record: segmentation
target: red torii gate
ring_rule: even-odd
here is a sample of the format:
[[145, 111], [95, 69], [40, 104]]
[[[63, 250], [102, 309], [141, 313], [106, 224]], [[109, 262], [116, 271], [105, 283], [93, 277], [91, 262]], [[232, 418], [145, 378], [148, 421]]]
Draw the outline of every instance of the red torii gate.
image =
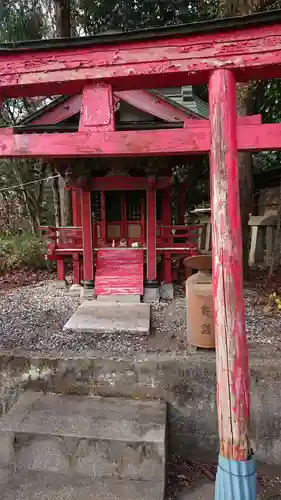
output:
[[[213, 249], [214, 304], [217, 351], [218, 414], [220, 438], [220, 456], [245, 464], [252, 455], [248, 432], [248, 426], [250, 413], [248, 359], [244, 312], [242, 269], [242, 252], [237, 155], [238, 151], [256, 151], [281, 148], [281, 124], [237, 123], [236, 108], [236, 82], [281, 76], [281, 12], [267, 14], [194, 25], [81, 39], [45, 41], [4, 45], [0, 46], [0, 96], [7, 97], [34, 96], [83, 93], [79, 131], [75, 133], [31, 134], [14, 134], [12, 130], [2, 129], [0, 136], [0, 157], [81, 157], [194, 154], [210, 152]], [[204, 83], [209, 82], [209, 122], [194, 121], [183, 129], [121, 132], [115, 131], [114, 116], [113, 91]]]

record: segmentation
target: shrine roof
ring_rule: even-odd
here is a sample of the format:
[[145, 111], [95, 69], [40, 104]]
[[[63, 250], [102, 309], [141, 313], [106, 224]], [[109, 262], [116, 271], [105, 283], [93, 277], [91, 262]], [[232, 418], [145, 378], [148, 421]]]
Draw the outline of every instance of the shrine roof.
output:
[[149, 29], [116, 33], [104, 33], [91, 36], [67, 38], [45, 39], [15, 42], [0, 43], [0, 51], [2, 54], [21, 51], [21, 52], [54, 49], [64, 49], [105, 44], [113, 45], [122, 43], [162, 39], [166, 37], [182, 37], [182, 36], [206, 34], [229, 30], [241, 30], [253, 26], [263, 26], [272, 24], [281, 23], [281, 9], [263, 13], [259, 13], [241, 17], [230, 17], [222, 19], [185, 24], [174, 26], [149, 28]]

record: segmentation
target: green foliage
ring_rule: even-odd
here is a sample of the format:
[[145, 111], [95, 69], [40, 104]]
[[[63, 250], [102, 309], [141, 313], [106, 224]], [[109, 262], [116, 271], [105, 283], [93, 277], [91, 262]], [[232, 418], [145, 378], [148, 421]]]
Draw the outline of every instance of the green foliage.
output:
[[281, 109], [280, 105], [281, 97], [281, 79], [276, 79], [274, 80], [269, 80], [261, 82], [258, 82], [258, 90], [256, 100], [260, 111], [263, 115], [264, 121], [269, 123], [281, 121]]
[[[273, 80], [257, 81], [252, 84], [253, 91], [254, 113], [258, 113], [262, 114], [263, 123], [276, 123], [281, 122], [281, 109], [280, 105], [281, 99], [281, 79], [275, 79]], [[281, 151], [265, 151], [253, 155], [255, 170], [265, 170], [277, 168], [281, 165]]]
[[3, 0], [0, 4], [0, 23], [1, 27], [0, 36], [0, 41], [11, 41], [41, 38], [44, 33], [43, 14], [39, 0], [22, 0], [18, 1], [10, 0]]
[[46, 251], [46, 245], [42, 239], [29, 232], [23, 232], [22, 234], [14, 235], [8, 235], [0, 234], [0, 259], [2, 263], [1, 270], [19, 269], [25, 267], [37, 269], [47, 267], [48, 263], [45, 259]]
[[73, 0], [72, 5], [72, 17], [75, 21], [73, 24], [78, 35], [85, 34], [93, 34], [104, 31], [107, 29], [114, 29], [118, 28], [122, 30], [142, 29], [153, 26], [161, 26], [196, 20], [200, 14], [199, 9], [199, 2], [196, 0], [183, 1], [179, 0], [79, 0]]

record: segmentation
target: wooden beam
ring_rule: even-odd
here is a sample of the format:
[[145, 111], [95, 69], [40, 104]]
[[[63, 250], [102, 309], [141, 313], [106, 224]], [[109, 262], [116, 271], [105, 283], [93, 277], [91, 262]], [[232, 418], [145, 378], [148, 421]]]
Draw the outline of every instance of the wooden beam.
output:
[[177, 122], [194, 121], [190, 117], [188, 110], [185, 111], [177, 107], [172, 105], [159, 95], [153, 94], [145, 90], [128, 90], [126, 91], [115, 91], [115, 95], [124, 101], [142, 111], [150, 114], [168, 122]]
[[210, 159], [211, 175], [212, 241], [214, 315], [216, 342], [217, 386], [218, 421], [220, 440], [220, 455], [228, 459], [239, 461], [246, 461], [251, 455], [251, 450], [248, 431], [250, 408], [248, 356], [245, 322], [243, 283], [242, 245], [239, 193], [239, 185], [236, 106], [236, 83], [234, 75], [231, 71], [218, 69], [210, 77], [209, 93], [211, 144]]
[[[42, 134], [8, 134], [0, 132], [0, 158], [34, 158], [38, 157], [49, 158], [104, 157], [121, 157], [169, 155], [202, 154], [209, 152], [210, 148], [210, 141], [209, 128], [197, 126], [192, 128], [167, 130], [141, 131], [86, 132]], [[237, 129], [238, 151], [281, 150], [281, 123], [276, 124], [246, 125], [238, 125]]]
[[159, 39], [152, 38], [148, 40], [106, 44], [95, 44], [91, 47], [73, 47], [41, 50], [2, 51], [0, 55], [0, 90], [7, 97], [13, 97], [43, 95], [78, 94], [86, 84], [93, 81], [111, 83], [116, 90], [143, 88], [154, 88], [168, 86], [180, 86], [188, 84], [207, 83], [210, 73], [216, 68], [228, 68], [235, 72], [237, 81], [247, 81], [253, 79], [267, 79], [281, 76], [281, 42], [280, 23], [277, 19], [276, 24], [260, 26], [250, 25], [237, 30], [228, 28], [223, 31], [202, 34], [198, 33], [178, 36], [169, 35]]
[[[129, 103], [139, 109], [152, 115], [169, 122], [184, 122], [185, 127], [195, 127], [198, 121], [198, 126], [202, 127], [204, 126], [209, 127], [209, 120], [196, 120], [189, 117], [188, 111], [184, 111], [169, 103], [162, 98], [145, 90], [129, 90], [127, 91], [118, 91], [114, 92], [114, 96]], [[29, 124], [36, 125], [55, 125], [77, 114], [81, 111], [82, 103], [82, 95], [71, 96], [64, 102], [59, 104], [52, 109], [48, 109], [40, 116], [29, 122]], [[262, 121], [260, 113], [259, 115], [244, 116], [238, 117], [238, 124], [258, 124]], [[2, 133], [4, 129], [9, 133], [13, 133], [13, 129], [9, 128], [1, 129]]]
[[172, 131], [168, 130], [118, 132], [99, 132], [93, 133], [89, 132], [65, 133], [43, 134], [21, 134], [9, 135], [0, 133], [0, 157], [19, 157], [23, 158], [34, 157], [54, 158], [71, 157], [75, 157], [130, 156], [138, 156], [183, 154], [187, 152], [208, 152], [209, 148], [209, 137], [208, 130], [204, 129], [197, 129], [196, 131], [180, 129]]
[[72, 190], [72, 201], [73, 221], [73, 225], [76, 226], [81, 227], [82, 223], [81, 203], [81, 191], [80, 189], [78, 190]]
[[[254, 125], [261, 124], [262, 122], [262, 116], [261, 114], [257, 114], [255, 115], [241, 116], [237, 116], [237, 123], [239, 126], [244, 125]], [[187, 119], [184, 124], [185, 128], [189, 127], [196, 128], [205, 128], [209, 129], [209, 120], [201, 120]]]
[[80, 112], [82, 103], [82, 95], [75, 95], [70, 97], [64, 102], [57, 105], [53, 108], [47, 110], [40, 116], [39, 116], [27, 124], [38, 125], [44, 125], [57, 124], [75, 115]]
[[[91, 187], [92, 190], [102, 191], [125, 190], [145, 190], [149, 187], [149, 182], [147, 177], [140, 177], [122, 176], [118, 176], [100, 177], [92, 178]], [[171, 185], [171, 178], [165, 177], [160, 177], [155, 180], [156, 188], [159, 189], [163, 189], [166, 187]]]
[[114, 131], [115, 127], [113, 96], [112, 87], [109, 85], [88, 85], [83, 89], [82, 104], [79, 125], [79, 131], [94, 132], [102, 131], [103, 132]]

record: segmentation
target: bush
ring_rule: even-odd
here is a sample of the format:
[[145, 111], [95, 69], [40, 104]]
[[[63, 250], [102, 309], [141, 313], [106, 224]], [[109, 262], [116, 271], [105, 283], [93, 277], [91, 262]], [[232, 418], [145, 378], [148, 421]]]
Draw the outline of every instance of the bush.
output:
[[29, 232], [23, 232], [22, 234], [12, 235], [0, 235], [0, 267], [4, 270], [19, 269], [25, 267], [35, 269], [39, 269], [48, 267], [48, 263], [45, 259], [46, 252], [47, 250], [45, 242], [37, 236]]

